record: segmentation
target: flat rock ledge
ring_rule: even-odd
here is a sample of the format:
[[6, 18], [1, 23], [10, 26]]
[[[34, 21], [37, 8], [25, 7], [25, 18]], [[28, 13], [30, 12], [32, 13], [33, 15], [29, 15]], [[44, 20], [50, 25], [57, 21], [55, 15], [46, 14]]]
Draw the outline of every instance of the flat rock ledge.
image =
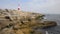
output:
[[[54, 21], [43, 21], [44, 18], [43, 18], [45, 15], [37, 13], [26, 12], [15, 10], [10, 10], [6, 9], [4, 10], [0, 9], [0, 34], [45, 34], [45, 32], [40, 30], [41, 31], [36, 30], [39, 28], [47, 28], [55, 26], [57, 26], [57, 23]], [[41, 22], [42, 21], [44, 22]]]

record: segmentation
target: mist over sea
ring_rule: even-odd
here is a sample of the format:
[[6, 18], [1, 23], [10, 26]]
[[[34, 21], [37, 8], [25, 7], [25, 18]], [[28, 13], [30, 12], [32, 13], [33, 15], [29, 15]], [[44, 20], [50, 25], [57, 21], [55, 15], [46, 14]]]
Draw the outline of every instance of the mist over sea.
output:
[[48, 20], [52, 21], [56, 21], [58, 25], [55, 27], [53, 27], [49, 28], [43, 30], [48, 31], [48, 34], [60, 34], [60, 14], [45, 14], [45, 18]]

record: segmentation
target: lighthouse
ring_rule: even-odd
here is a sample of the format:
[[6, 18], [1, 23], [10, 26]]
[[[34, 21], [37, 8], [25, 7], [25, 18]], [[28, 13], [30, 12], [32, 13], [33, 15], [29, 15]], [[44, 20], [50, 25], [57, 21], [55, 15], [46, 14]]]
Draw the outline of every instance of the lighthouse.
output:
[[20, 4], [18, 4], [18, 9], [20, 12]]

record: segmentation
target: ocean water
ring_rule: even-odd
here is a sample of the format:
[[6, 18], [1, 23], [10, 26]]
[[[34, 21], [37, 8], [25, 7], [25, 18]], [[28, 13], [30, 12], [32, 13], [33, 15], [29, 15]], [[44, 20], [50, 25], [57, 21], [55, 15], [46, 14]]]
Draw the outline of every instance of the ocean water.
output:
[[56, 21], [58, 25], [60, 25], [59, 21], [60, 23], [60, 14], [46, 14], [45, 16], [47, 20], [54, 21]]
[[60, 34], [60, 14], [46, 14], [45, 17], [46, 19], [52, 21], [56, 21], [58, 25], [57, 26], [45, 29], [42, 30], [49, 32], [47, 33], [50, 34]]

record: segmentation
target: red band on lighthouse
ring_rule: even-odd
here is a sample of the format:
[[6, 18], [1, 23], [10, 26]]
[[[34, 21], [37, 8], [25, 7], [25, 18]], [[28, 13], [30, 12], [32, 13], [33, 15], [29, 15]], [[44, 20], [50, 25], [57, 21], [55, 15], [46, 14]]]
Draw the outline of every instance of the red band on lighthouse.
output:
[[20, 10], [20, 8], [17, 9]]
[[20, 10], [20, 4], [18, 4], [18, 10]]

